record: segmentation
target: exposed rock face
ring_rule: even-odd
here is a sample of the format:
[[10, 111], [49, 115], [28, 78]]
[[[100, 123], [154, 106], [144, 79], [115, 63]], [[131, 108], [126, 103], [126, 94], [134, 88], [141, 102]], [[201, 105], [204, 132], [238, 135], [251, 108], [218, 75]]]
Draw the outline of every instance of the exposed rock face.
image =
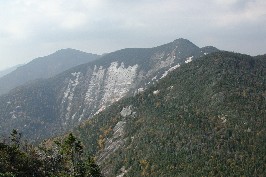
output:
[[[12, 91], [10, 94], [0, 97], [0, 118], [5, 121], [0, 124], [0, 133], [4, 132], [7, 133], [15, 128], [33, 139], [40, 139], [60, 133], [70, 129], [100, 112], [113, 103], [124, 97], [144, 90], [151, 84], [166, 76], [170, 72], [186, 62], [208, 53], [216, 51], [218, 49], [210, 48], [199, 48], [187, 40], [180, 39], [173, 42], [158, 47], [147, 49], [125, 49], [108, 54], [95, 61], [75, 67], [53, 78], [33, 83], [30, 85], [25, 85]], [[15, 110], [18, 105], [20, 110]]]
[[113, 134], [111, 138], [106, 141], [104, 148], [102, 151], [101, 155], [99, 156], [98, 161], [100, 163], [104, 161], [105, 159], [109, 157], [109, 155], [113, 153], [124, 145], [125, 141], [123, 138], [124, 138], [124, 130], [126, 123], [126, 121], [119, 121], [113, 129]]
[[119, 100], [127, 94], [131, 90], [135, 88], [138, 81], [138, 64], [131, 66], [125, 67], [124, 63], [118, 64], [118, 62], [112, 62], [109, 67], [106, 68], [102, 66], [94, 65], [88, 67], [86, 73], [77, 72], [71, 73], [70, 77], [66, 79], [65, 87], [63, 87], [61, 93], [63, 93], [60, 98], [61, 101], [60, 106], [60, 120], [62, 120], [62, 125], [66, 128], [76, 124], [85, 119], [87, 119], [98, 113], [114, 102]]
[[124, 117], [128, 116], [132, 114], [132, 109], [131, 111], [132, 107], [133, 106], [127, 106], [129, 107], [124, 107], [120, 113], [121, 116]]

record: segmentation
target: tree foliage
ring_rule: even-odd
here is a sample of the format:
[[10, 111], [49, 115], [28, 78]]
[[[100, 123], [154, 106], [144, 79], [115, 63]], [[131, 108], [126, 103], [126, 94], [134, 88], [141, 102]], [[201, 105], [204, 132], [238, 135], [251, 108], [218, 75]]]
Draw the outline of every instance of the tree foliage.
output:
[[9, 139], [3, 140], [0, 144], [0, 176], [16, 176], [20, 177], [35, 176], [60, 176], [83, 177], [87, 177], [91, 176], [96, 177], [100, 177], [101, 175], [100, 170], [98, 166], [95, 162], [93, 157], [85, 153], [83, 147], [82, 142], [77, 139], [72, 133], [60, 140], [49, 142], [52, 146], [49, 146], [45, 143], [39, 147], [35, 147], [29, 144], [25, 141], [21, 141], [21, 134], [14, 129]]

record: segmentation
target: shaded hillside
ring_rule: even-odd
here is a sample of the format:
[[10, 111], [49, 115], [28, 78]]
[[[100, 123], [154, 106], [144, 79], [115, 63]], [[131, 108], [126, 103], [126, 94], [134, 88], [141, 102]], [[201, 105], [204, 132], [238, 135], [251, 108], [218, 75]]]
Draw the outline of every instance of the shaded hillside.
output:
[[91, 54], [72, 49], [62, 49], [50, 55], [38, 58], [37, 58], [26, 64], [17, 68], [17, 69], [4, 76], [0, 80], [0, 95], [4, 94], [16, 87], [24, 84], [30, 81], [37, 79], [44, 78], [48, 78], [60, 73], [66, 70], [75, 66], [89, 62], [94, 60], [99, 57], [99, 55]]
[[219, 52], [202, 58], [180, 67], [150, 88], [134, 97], [124, 99], [114, 104], [79, 127], [75, 131], [85, 143], [86, 147], [93, 153], [97, 153], [98, 161], [106, 176], [236, 176], [264, 176], [266, 169], [265, 163], [266, 159], [266, 143], [265, 139], [266, 127], [266, 62], [265, 57], [252, 57], [245, 55], [226, 52]]
[[135, 94], [144, 90], [150, 85], [156, 82], [167, 75], [172, 70], [199, 57], [218, 50], [213, 47], [200, 48], [189, 41], [184, 39], [178, 39], [170, 43], [153, 48], [145, 49], [124, 49], [106, 55], [92, 62], [75, 67], [52, 78], [24, 85], [13, 90], [8, 94], [0, 97], [0, 133], [9, 133], [13, 128], [18, 129], [26, 136], [34, 140], [52, 136], [66, 131], [97, 114], [116, 101], [126, 96]]

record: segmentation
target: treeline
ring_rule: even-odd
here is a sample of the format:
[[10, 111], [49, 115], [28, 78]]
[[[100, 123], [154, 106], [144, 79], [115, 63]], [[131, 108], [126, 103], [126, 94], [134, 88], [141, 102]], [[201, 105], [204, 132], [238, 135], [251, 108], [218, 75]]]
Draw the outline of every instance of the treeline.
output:
[[40, 177], [45, 176], [61, 176], [68, 177], [66, 176], [77, 177], [102, 177], [100, 170], [98, 166], [95, 162], [93, 157], [85, 152], [81, 141], [80, 141], [71, 133], [66, 136], [66, 137], [59, 139], [53, 141], [49, 140], [36, 147], [30, 144], [26, 140], [22, 141], [21, 135], [22, 134], [15, 130], [14, 129], [9, 138], [4, 139], [0, 143], [0, 177], [14, 177], [16, 176], [21, 177], [36, 176]]

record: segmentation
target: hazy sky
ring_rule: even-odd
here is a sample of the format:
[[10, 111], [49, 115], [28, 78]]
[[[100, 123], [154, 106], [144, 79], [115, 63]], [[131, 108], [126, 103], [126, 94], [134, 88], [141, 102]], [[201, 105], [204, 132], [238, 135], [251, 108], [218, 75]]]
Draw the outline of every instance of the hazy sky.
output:
[[179, 38], [185, 38], [189, 40], [200, 47], [212, 45], [220, 49], [244, 53], [254, 55], [266, 53], [266, 0], [0, 0], [0, 70], [9, 66], [27, 62], [39, 56], [47, 55], [63, 48], [73, 48], [92, 53], [100, 54], [114, 51], [119, 49], [133, 47], [152, 47], [167, 43]]

